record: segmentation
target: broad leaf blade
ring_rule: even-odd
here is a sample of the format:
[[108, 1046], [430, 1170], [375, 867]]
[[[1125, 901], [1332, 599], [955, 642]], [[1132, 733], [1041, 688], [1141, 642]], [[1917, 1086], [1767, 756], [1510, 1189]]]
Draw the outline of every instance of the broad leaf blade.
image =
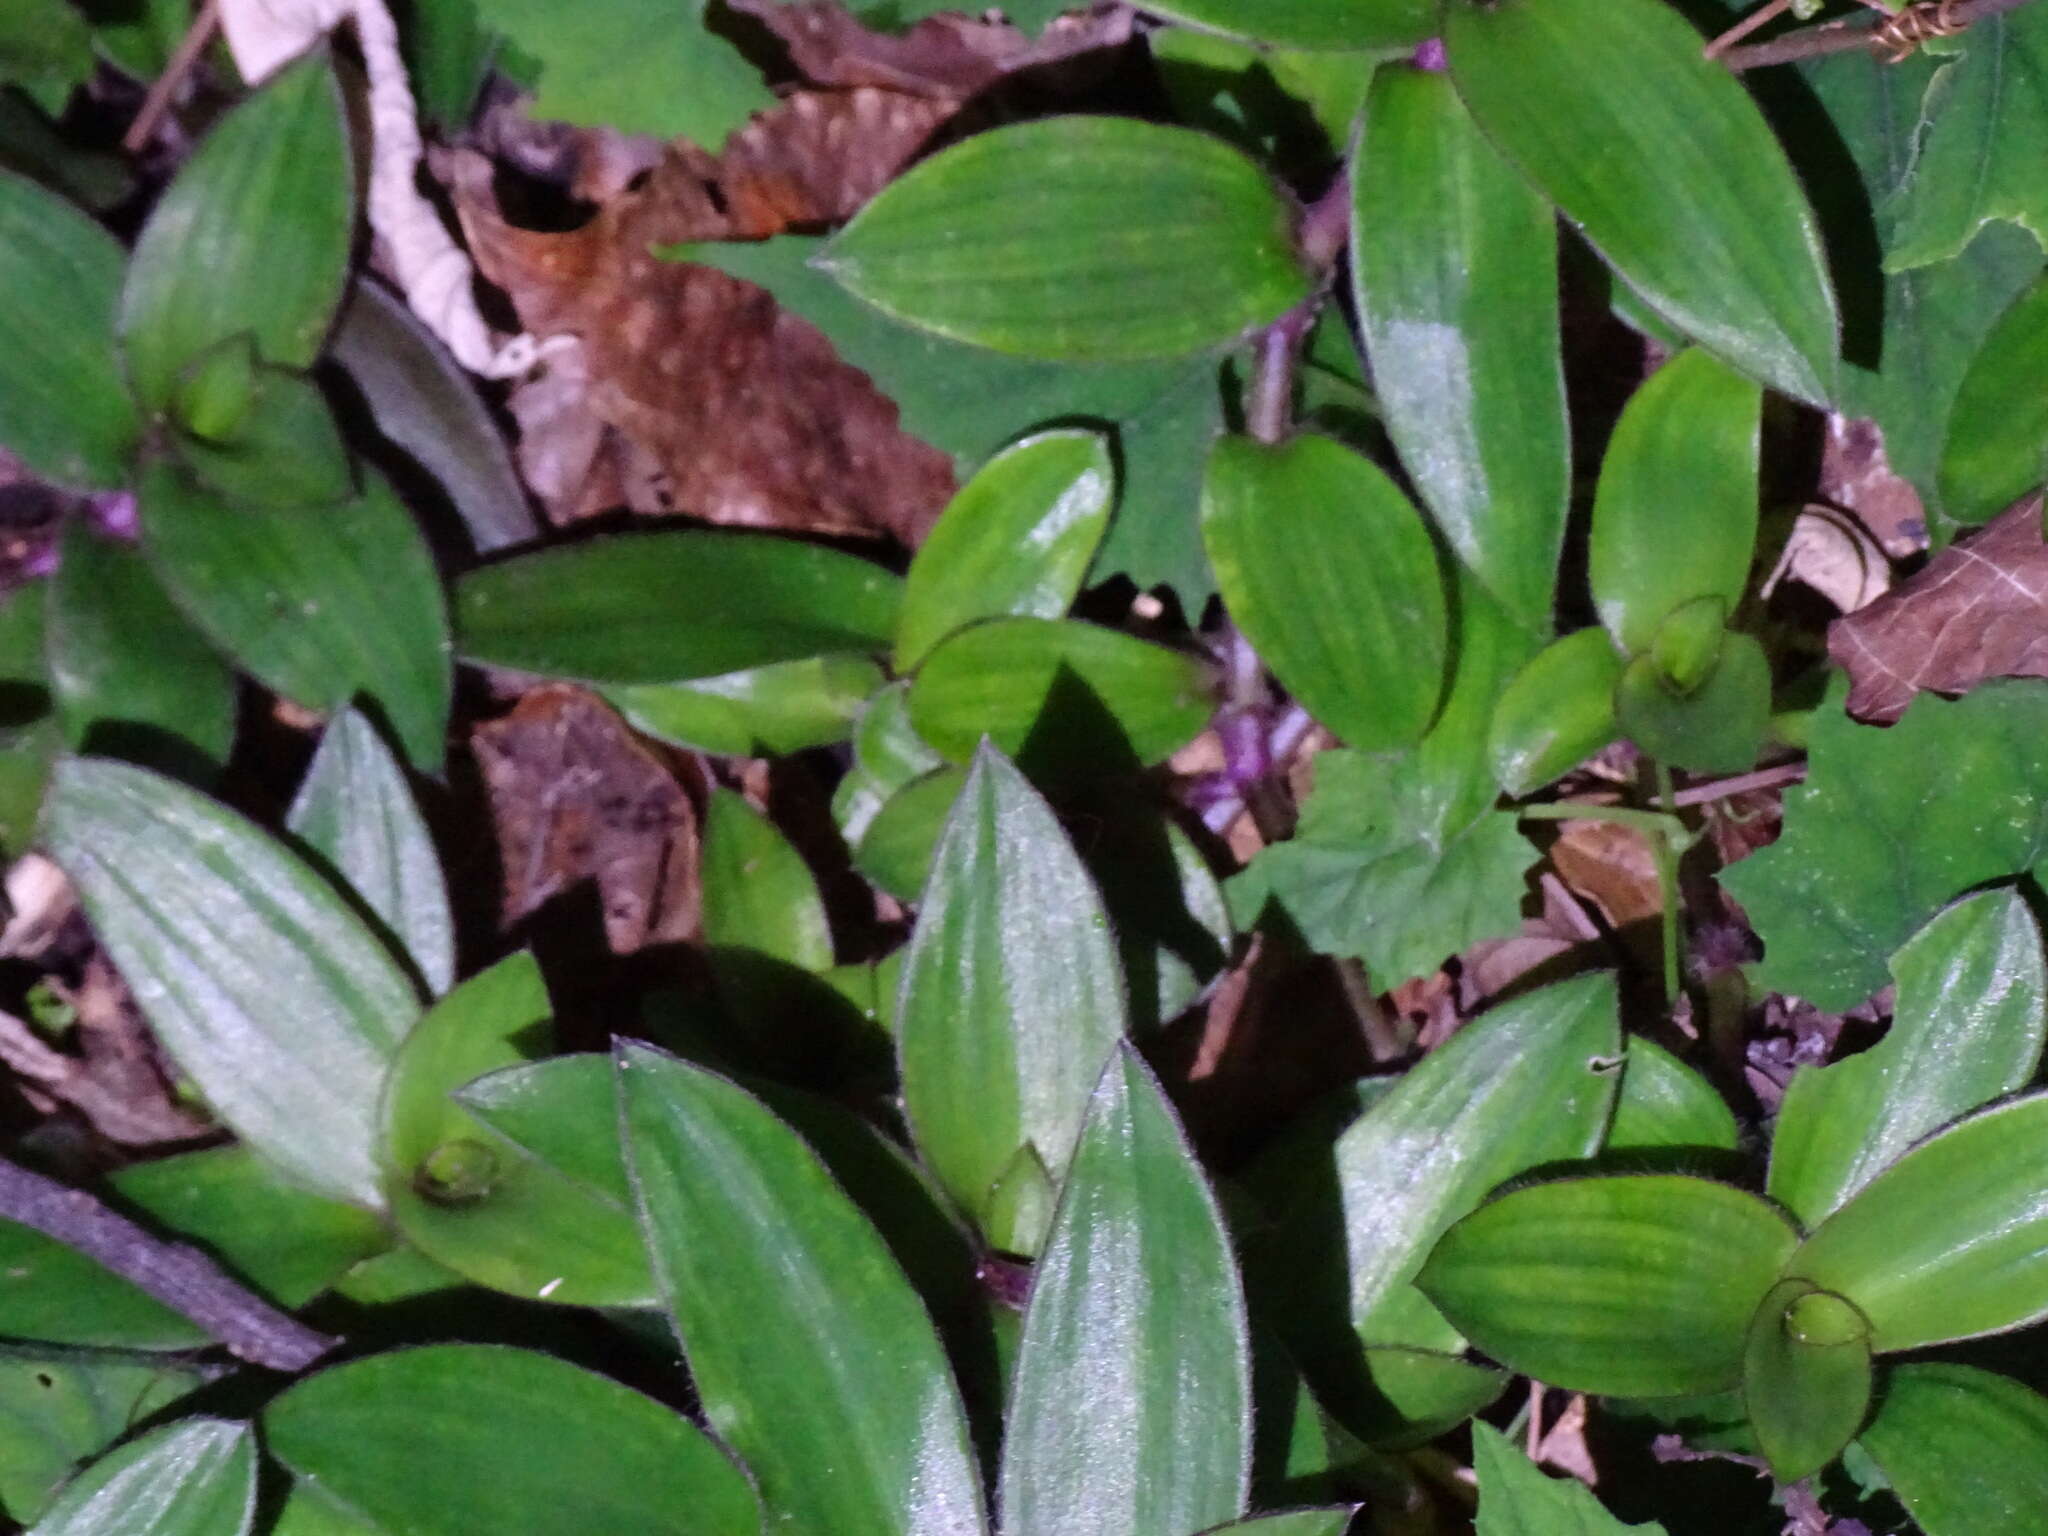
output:
[[54, 1493], [86, 1462], [204, 1383], [209, 1373], [204, 1367], [175, 1362], [37, 1347], [11, 1347], [0, 1351], [0, 1393], [12, 1407], [0, 1424], [0, 1505], [17, 1521], [30, 1525], [47, 1508]]
[[58, 765], [44, 818], [41, 841], [75, 885], [88, 915], [159, 1038], [224, 1122], [314, 1193], [376, 1208], [382, 1203], [374, 1156], [377, 1100], [391, 1056], [420, 1013], [418, 993], [383, 946], [327, 882], [241, 816], [159, 775], [103, 759], [75, 759]]
[[31, 1536], [127, 1536], [144, 1530], [152, 1536], [246, 1536], [256, 1513], [257, 1449], [249, 1426], [210, 1418], [192, 1418], [170, 1424], [126, 1445], [95, 1462], [68, 1485], [33, 1528]]
[[1762, 645], [1751, 635], [1723, 631], [1707, 678], [1688, 693], [1670, 687], [1654, 654], [1638, 655], [1624, 670], [1615, 692], [1616, 727], [1646, 754], [1669, 765], [1700, 773], [1738, 773], [1753, 767], [1768, 728], [1772, 698], [1771, 663]]
[[641, 733], [712, 754], [757, 757], [783, 755], [846, 741], [868, 702], [885, 686], [885, 676], [876, 662], [860, 655], [825, 655], [740, 670], [723, 676], [659, 684], [616, 685], [599, 691]]
[[1177, 1536], [1242, 1512], [1248, 1491], [1251, 1448], [1249, 1345], [1245, 1310], [1229, 1239], [1212, 1195], [1158, 1084], [1128, 1046], [1115, 1049], [1092, 1098], [1046, 1249], [1039, 1262], [1017, 1352], [1000, 1481], [1004, 1536]]
[[2048, 1399], [2004, 1376], [1958, 1364], [1909, 1364], [1890, 1372], [1877, 1412], [1859, 1439], [1926, 1536], [2033, 1536], [2048, 1501]]
[[1844, 1299], [1814, 1290], [1808, 1283], [1790, 1279], [1773, 1288], [1752, 1319], [1744, 1356], [1744, 1398], [1751, 1427], [1777, 1481], [1788, 1484], [1815, 1474], [1842, 1452], [1863, 1422], [1869, 1406], [1873, 1381], [1868, 1325]]
[[1531, 658], [1502, 692], [1492, 718], [1489, 747], [1494, 772], [1502, 788], [1512, 796], [1522, 796], [1557, 778], [1609, 744], [1618, 735], [1613, 696], [1625, 665], [1603, 629], [1587, 627], [1557, 639]]
[[1741, 1131], [1725, 1099], [1705, 1077], [1648, 1038], [1636, 1037], [1629, 1039], [1623, 1077], [1613, 1120], [1603, 1148], [1608, 1151], [1669, 1147], [1707, 1147], [1733, 1152], [1738, 1146]]
[[1939, 469], [1942, 510], [1966, 524], [1986, 521], [2048, 479], [2048, 279], [2025, 291], [1998, 319], [1964, 375], [1951, 412]]

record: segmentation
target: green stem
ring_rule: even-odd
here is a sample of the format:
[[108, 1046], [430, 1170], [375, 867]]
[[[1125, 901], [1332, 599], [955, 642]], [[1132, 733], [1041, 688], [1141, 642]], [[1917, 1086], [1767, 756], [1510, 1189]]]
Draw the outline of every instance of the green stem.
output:
[[[1679, 947], [1680, 899], [1678, 885], [1680, 849], [1669, 837], [1653, 843], [1653, 850], [1664, 911], [1663, 930], [1663, 960], [1667, 1009], [1675, 1009], [1681, 994], [1681, 976]], [[1660, 802], [1672, 821], [1676, 823], [1674, 789], [1668, 765], [1657, 759], [1653, 765]]]

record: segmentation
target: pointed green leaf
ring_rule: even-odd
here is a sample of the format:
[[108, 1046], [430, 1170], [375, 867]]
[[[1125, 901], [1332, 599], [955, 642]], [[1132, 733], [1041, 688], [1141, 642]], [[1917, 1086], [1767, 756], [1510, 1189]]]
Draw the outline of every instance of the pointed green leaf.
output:
[[1799, 1280], [1788, 1280], [1771, 1289], [1751, 1322], [1744, 1354], [1744, 1394], [1750, 1425], [1777, 1481], [1790, 1484], [1820, 1471], [1844, 1449], [1861, 1426], [1869, 1406], [1873, 1379], [1868, 1324], [1850, 1303]]
[[411, 962], [433, 995], [445, 993], [454, 982], [455, 936], [447, 889], [430, 833], [414, 799], [404, 771], [370, 721], [359, 710], [349, 707], [330, 719], [286, 817], [286, 828], [326, 864], [342, 885], [381, 926], [396, 952]]
[[641, 1047], [626, 1046], [617, 1063], [629, 1163], [643, 1234], [710, 1426], [749, 1466], [770, 1517], [798, 1527], [862, 1536], [979, 1536], [987, 1529], [961, 1401], [929, 1318], [880, 1238], [798, 1136], [754, 1097], [723, 1078]]
[[1065, 616], [1082, 584], [1108, 522], [1116, 489], [1108, 445], [1098, 433], [1055, 429], [1022, 440], [991, 459], [961, 488], [917, 551], [907, 575], [894, 652], [895, 670], [908, 673], [946, 636], [976, 620], [1012, 615], [1057, 619]]
[[1708, 1147], [1734, 1152], [1739, 1144], [1739, 1127], [1726, 1101], [1705, 1077], [1648, 1038], [1634, 1037], [1627, 1042], [1627, 1057], [1613, 1121], [1603, 1147], [1608, 1151], [1669, 1147]]
[[369, 476], [360, 496], [336, 506], [269, 510], [225, 504], [166, 463], [146, 469], [139, 493], [146, 554], [172, 598], [216, 646], [259, 681], [311, 710], [334, 711], [366, 695], [379, 706], [412, 763], [427, 773], [440, 771], [452, 680], [444, 598], [430, 552], [412, 517], [381, 478]]
[[1552, 642], [1527, 663], [1503, 692], [1494, 711], [1489, 748], [1497, 781], [1508, 794], [1520, 797], [1555, 779], [1609, 744], [1618, 734], [1613, 698], [1625, 664], [1603, 629], [1587, 627]]
[[1964, 523], [1984, 522], [2048, 479], [2048, 279], [2026, 290], [1999, 318], [1965, 373], [1951, 412], [1940, 464], [1941, 510]]
[[73, 90], [93, 72], [92, 34], [85, 17], [65, 0], [16, 0], [0, 16], [0, 85], [15, 85], [52, 117], [60, 117]]
[[209, 1372], [198, 1365], [150, 1358], [38, 1348], [0, 1348], [0, 1401], [8, 1405], [0, 1415], [0, 1507], [19, 1523], [32, 1524], [64, 1482], [83, 1464], [205, 1382]]
[[376, 1107], [387, 1065], [420, 1011], [419, 995], [381, 943], [325, 880], [248, 821], [217, 803], [151, 772], [102, 759], [73, 759], [57, 766], [40, 841], [71, 878], [89, 918], [162, 1043], [224, 1122], [296, 1180], [315, 1193], [376, 1208], [382, 1203], [375, 1163]]
[[1176, 1536], [1242, 1513], [1248, 1492], [1251, 1446], [1248, 1326], [1231, 1245], [1209, 1187], [1160, 1088], [1130, 1047], [1115, 1048], [1089, 1103], [1047, 1247], [1038, 1264], [1017, 1352], [998, 1492], [1006, 1536]]
[[1475, 1530], [1478, 1536], [1622, 1536], [1630, 1531], [1645, 1536], [1666, 1536], [1659, 1524], [1625, 1525], [1601, 1507], [1590, 1489], [1575, 1480], [1549, 1478], [1491, 1425], [1476, 1422], [1472, 1429], [1474, 1468], [1480, 1494]]
[[467, 660], [549, 676], [611, 684], [660, 683], [721, 675], [743, 669], [824, 654], [886, 650], [894, 634], [902, 582], [883, 568], [834, 550], [755, 534], [688, 530], [612, 537], [511, 557], [467, 574], [455, 587], [459, 648]]
[[1889, 1373], [1876, 1414], [1859, 1439], [1926, 1536], [2033, 1536], [2048, 1501], [2048, 1399], [2005, 1376], [1959, 1364], [1902, 1365]]
[[190, 1418], [165, 1426], [102, 1457], [69, 1483], [35, 1525], [29, 1536], [131, 1536], [139, 1531], [154, 1536], [243, 1536], [251, 1530], [256, 1508], [257, 1450], [250, 1426], [209, 1418]]
[[1211, 453], [1203, 490], [1203, 535], [1213, 571], [1232, 616], [1282, 683], [1327, 727], [1356, 748], [1378, 752], [1419, 742], [1444, 699], [1448, 640], [1443, 581], [1433, 544], [1418, 512], [1387, 476], [1361, 456], [1327, 438], [1302, 435], [1274, 447], [1243, 437], [1225, 437]]
[[868, 701], [885, 685], [884, 673], [874, 661], [859, 655], [825, 655], [749, 668], [715, 677], [659, 684], [618, 685], [599, 691], [641, 733], [712, 754], [755, 757], [783, 755], [846, 741]]
[[710, 1438], [677, 1413], [624, 1386], [546, 1355], [494, 1345], [444, 1344], [373, 1355], [330, 1368], [295, 1385], [272, 1401], [261, 1416], [266, 1446], [292, 1473], [377, 1530], [437, 1536], [585, 1536], [594, 1530], [652, 1536], [757, 1536], [762, 1516], [745, 1476]]
[[863, 876], [901, 902], [914, 903], [928, 881], [935, 849], [951, 810], [966, 779], [967, 770], [953, 765], [923, 775], [892, 795], [878, 811], [854, 847], [854, 864]]
[[1702, 773], [1738, 773], [1753, 767], [1769, 725], [1772, 696], [1770, 662], [1760, 643], [1752, 636], [1729, 631], [1722, 635], [1712, 669], [1697, 689], [1680, 695], [1665, 681], [1656, 656], [1645, 654], [1629, 663], [1615, 689], [1616, 727], [1645, 753], [1667, 764]]
[[2026, 1086], [2037, 1070], [2048, 1031], [2048, 982], [2040, 933], [2023, 896], [2009, 887], [1969, 896], [1929, 922], [1891, 960], [1898, 996], [1886, 1036], [1869, 1050], [1824, 1067], [1801, 1067], [1787, 1088], [1774, 1132], [1768, 1192], [1810, 1228], [1845, 1203], [1915, 1142], [1970, 1111]]
[[316, 48], [230, 112], [200, 145], [159, 200], [136, 243], [122, 296], [120, 330], [131, 380], [142, 403], [155, 410], [168, 404], [181, 371], [212, 345], [246, 330], [264, 361], [302, 370], [315, 361], [341, 295], [353, 241], [355, 179], [339, 92], [325, 48]]
[[1793, 1258], [1785, 1273], [1851, 1299], [1870, 1320], [1873, 1350], [1886, 1353], [2011, 1329], [2048, 1316], [2048, 1217], [2032, 1170], [2048, 1158], [2048, 1094], [2036, 1094], [1989, 1108], [1924, 1141], [1878, 1175], [1817, 1227]]
[[822, 972], [833, 964], [833, 943], [825, 907], [809, 866], [780, 830], [734, 790], [714, 789], [705, 814], [701, 868], [704, 942], [710, 945], [747, 948], [808, 971]]
[[1623, 652], [1636, 656], [1649, 650], [1660, 625], [1680, 606], [1703, 597], [1719, 597], [1731, 613], [1744, 594], [1757, 531], [1760, 392], [1756, 385], [1701, 351], [1688, 350], [1668, 361], [1630, 397], [1609, 443], [1597, 486], [1589, 549], [1589, 578], [1602, 622]]
[[1103, 1061], [1127, 1027], [1123, 981], [1102, 899], [1049, 807], [998, 750], [979, 751], [940, 838], [907, 953], [897, 1011], [904, 1104], [920, 1153], [965, 1211], [978, 1215], [1020, 1148], [1033, 1147], [1056, 1183], [1062, 1178]]
[[1035, 1147], [1027, 1143], [1020, 1148], [989, 1187], [982, 1203], [981, 1227], [985, 1241], [996, 1252], [1034, 1260], [1043, 1249], [1054, 1213], [1058, 1189]]
[[1553, 213], [1482, 136], [1443, 74], [1390, 65], [1376, 72], [1354, 159], [1352, 263], [1356, 299], [1383, 421], [1422, 500], [1453, 550], [1524, 626], [1547, 631], [1572, 484], [1558, 311], [1557, 234]]
[[1576, 224], [1623, 278], [1663, 317], [1745, 373], [1800, 400], [1824, 404], [1836, 388], [1837, 313], [1816, 222], [1785, 154], [1751, 96], [1721, 62], [1703, 57], [1703, 37], [1664, 0], [1452, 0], [1442, 25], [1457, 91], [1489, 137]]
[[[215, 439], [187, 430], [175, 440], [175, 454], [202, 484], [230, 502], [262, 508], [308, 507], [347, 499], [356, 489], [352, 463], [324, 394], [308, 375], [260, 365], [253, 370], [243, 416]], [[226, 351], [249, 345], [246, 332], [210, 348], [180, 376], [181, 387]]]
[[945, 765], [945, 759], [919, 737], [909, 720], [907, 702], [909, 683], [898, 680], [875, 692], [856, 724], [853, 738], [854, 764], [833, 795], [833, 815], [847, 844], [856, 847], [888, 799], [915, 780]]
[[114, 238], [71, 204], [22, 177], [0, 171], [0, 355], [0, 442], [38, 475], [68, 486], [111, 490], [125, 483], [140, 426], [121, 373], [114, 343], [114, 320], [125, 257]]
[[1182, 355], [1226, 344], [1252, 326], [1268, 323], [1309, 295], [1311, 279], [1293, 244], [1291, 205], [1262, 169], [1230, 146], [1194, 131], [1119, 118], [1074, 115], [997, 128], [940, 151], [885, 188], [817, 258], [849, 290], [887, 314], [950, 338], [1026, 357], [1113, 362]]
[[1741, 1190], [1685, 1175], [1573, 1178], [1516, 1189], [1474, 1212], [1446, 1232], [1417, 1280], [1422, 1290], [1477, 1347], [1515, 1370], [1567, 1389], [1627, 1396], [1680, 1396], [1726, 1390], [1741, 1380], [1745, 1341], [1751, 1318], [1798, 1242], [1794, 1228], [1773, 1206]]

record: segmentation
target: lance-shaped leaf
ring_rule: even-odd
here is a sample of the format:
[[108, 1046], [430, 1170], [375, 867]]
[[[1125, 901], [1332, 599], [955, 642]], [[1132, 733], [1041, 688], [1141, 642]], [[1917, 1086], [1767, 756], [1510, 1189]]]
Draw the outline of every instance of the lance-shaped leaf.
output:
[[1797, 1232], [1775, 1208], [1747, 1192], [1685, 1175], [1646, 1175], [1562, 1180], [1516, 1189], [1469, 1215], [1444, 1234], [1417, 1281], [1424, 1292], [1472, 1343], [1513, 1369], [1572, 1390], [1645, 1397], [1692, 1395], [1723, 1391], [1740, 1382], [1749, 1323], [1797, 1243]]
[[1485, 140], [1442, 74], [1390, 65], [1375, 73], [1353, 166], [1354, 219], [1351, 248], [1356, 299], [1384, 423], [1425, 505], [1451, 547], [1521, 623], [1547, 632], [1571, 481], [1557, 295], [1557, 233], [1553, 212]]
[[1956, 395], [1940, 460], [1939, 483], [1943, 511], [1962, 522], [1984, 522], [2048, 479], [2048, 279], [2027, 290], [2001, 315], [1970, 364]]
[[1054, 619], [1064, 617], [1079, 590], [1107, 526], [1116, 491], [1108, 443], [1097, 433], [1056, 429], [1023, 440], [994, 457], [961, 488], [919, 548], [908, 572], [893, 658], [897, 671], [907, 673], [948, 634], [976, 620], [1012, 615]]
[[1815, 1229], [1785, 1271], [1850, 1299], [1870, 1319], [1872, 1349], [1884, 1353], [2002, 1331], [2048, 1316], [2048, 1207], [2042, 1203], [2037, 1170], [2048, 1157], [2048, 1094], [2037, 1094], [1990, 1108], [1930, 1138], [1891, 1165]]
[[711, 945], [745, 947], [804, 970], [823, 971], [833, 964], [833, 942], [823, 901], [808, 865], [780, 830], [734, 790], [714, 790], [707, 807], [703, 837], [702, 873], [704, 942]]
[[447, 890], [432, 839], [402, 769], [368, 718], [352, 707], [331, 719], [286, 817], [286, 828], [321, 858], [415, 968], [435, 996], [447, 991], [454, 981], [454, 929]]
[[1819, 1471], [1841, 1453], [1861, 1425], [1869, 1406], [1873, 1378], [1868, 1323], [1851, 1303], [1799, 1279], [1774, 1286], [1753, 1317], [1745, 1347], [1743, 1391], [1749, 1422], [1778, 1482], [1791, 1483]]
[[1877, 1410], [1857, 1444], [1875, 1461], [1925, 1536], [2033, 1536], [2048, 1501], [2048, 1399], [2005, 1376], [1959, 1364], [1906, 1364], [1889, 1372]]
[[353, 239], [355, 183], [339, 91], [325, 49], [315, 49], [227, 115], [184, 165], [156, 205], [135, 246], [122, 298], [120, 328], [130, 376], [140, 401], [155, 410], [169, 402], [181, 372], [212, 345], [248, 333], [264, 361], [301, 370], [315, 361], [341, 294]]
[[1413, 745], [1423, 736], [1443, 699], [1448, 641], [1444, 587], [1433, 544], [1418, 512], [1389, 478], [1363, 457], [1327, 438], [1303, 434], [1277, 446], [1228, 436], [1212, 451], [1203, 488], [1203, 535], [1213, 571], [1232, 616], [1282, 683], [1325, 725], [1356, 748], [1379, 751]]
[[1566, 635], [1546, 646], [1521, 669], [1500, 696], [1491, 723], [1489, 750], [1497, 782], [1511, 795], [1521, 796], [1555, 779], [1609, 744], [1618, 734], [1613, 698], [1625, 663], [1602, 628], [1587, 628]]
[[827, 548], [745, 533], [686, 530], [613, 537], [512, 557], [469, 573], [455, 586], [458, 644], [467, 660], [553, 677], [612, 684], [657, 683], [718, 676], [746, 668], [838, 652], [883, 651], [894, 634], [902, 581], [880, 567]]
[[1892, 959], [1898, 998], [1886, 1036], [1870, 1049], [1825, 1067], [1801, 1067], [1786, 1090], [1774, 1133], [1768, 1192], [1810, 1227], [1816, 1225], [1923, 1137], [1983, 1104], [2023, 1088], [2037, 1070], [2048, 1028], [2048, 984], [2039, 929], [2022, 895], [2010, 888], [1984, 892], [1960, 902], [1928, 923]]
[[1005, 1536], [1176, 1536], [1241, 1514], [1249, 1488], [1251, 1434], [1248, 1326], [1231, 1246], [1212, 1193], [1158, 1084], [1129, 1046], [1115, 1049], [1092, 1096], [1049, 1239], [1037, 1269], [1017, 1351], [998, 1492]]
[[57, 766], [40, 840], [76, 886], [85, 910], [156, 1034], [222, 1120], [297, 1181], [316, 1193], [376, 1208], [382, 1203], [375, 1157], [377, 1102], [389, 1061], [420, 1013], [419, 994], [380, 941], [326, 880], [237, 813], [149, 771], [101, 759], [75, 759]]
[[1072, 115], [985, 131], [920, 163], [878, 195], [816, 260], [853, 293], [895, 318], [954, 339], [1021, 356], [1061, 360], [1113, 362], [1182, 355], [1218, 346], [1276, 317], [1309, 295], [1310, 278], [1293, 242], [1291, 203], [1260, 167], [1231, 146], [1194, 131], [1119, 118]]
[[847, 740], [866, 705], [886, 683], [881, 667], [863, 655], [826, 655], [750, 668], [716, 677], [659, 684], [618, 685], [601, 689], [604, 697], [641, 733], [716, 755], [765, 757], [783, 755]]
[[1474, 1471], [1478, 1485], [1479, 1501], [1475, 1527], [1477, 1536], [1627, 1536], [1665, 1536], [1662, 1525], [1625, 1525], [1605, 1510], [1587, 1486], [1571, 1478], [1559, 1479], [1548, 1476], [1489, 1424], [1477, 1421], [1472, 1425]]
[[749, 1466], [771, 1520], [847, 1536], [983, 1536], [987, 1528], [961, 1400], [930, 1319], [878, 1234], [792, 1129], [749, 1093], [720, 1077], [643, 1047], [628, 1046], [617, 1060], [628, 1159], [643, 1236], [711, 1428]]
[[242, 1536], [251, 1529], [256, 1507], [258, 1451], [249, 1425], [208, 1418], [190, 1418], [168, 1425], [123, 1446], [93, 1463], [68, 1484], [33, 1528], [31, 1536], [124, 1536], [145, 1530], [152, 1536]]
[[1571, 219], [1630, 286], [1664, 318], [1753, 378], [1804, 401], [1824, 404], [1836, 386], [1837, 313], [1816, 222], [1784, 152], [1749, 93], [1719, 61], [1704, 58], [1700, 33], [1664, 0], [1550, 0], [1502, 4], [1453, 0], [1442, 26], [1458, 93], [1491, 140]]
[[905, 961], [897, 1012], [904, 1104], [921, 1154], [965, 1211], [984, 1214], [997, 1182], [1022, 1150], [1030, 1147], [1056, 1184], [1063, 1175], [1104, 1060], [1126, 1029], [1125, 995], [1114, 939], [1098, 891], [1051, 810], [1001, 752], [986, 746], [978, 754], [941, 835]]
[[321, 1372], [289, 1388], [262, 1412], [266, 1448], [297, 1476], [376, 1531], [476, 1536], [516, 1530], [535, 1536], [563, 1536], [600, 1530], [658, 1536], [738, 1536], [760, 1530], [760, 1510], [745, 1476], [709, 1438], [681, 1415], [616, 1382], [537, 1352], [492, 1345], [444, 1344], [372, 1355]]
[[123, 484], [140, 426], [119, 367], [114, 341], [114, 320], [125, 257], [114, 238], [71, 204], [23, 177], [0, 171], [0, 355], [0, 441], [36, 474], [67, 486], [108, 489]]

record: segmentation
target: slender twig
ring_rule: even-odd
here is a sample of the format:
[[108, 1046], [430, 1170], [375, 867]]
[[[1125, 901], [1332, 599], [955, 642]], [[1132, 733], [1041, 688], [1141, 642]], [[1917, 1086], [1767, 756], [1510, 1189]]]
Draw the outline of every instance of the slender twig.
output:
[[[1734, 72], [1849, 51], [1878, 49], [1882, 45], [1877, 36], [1884, 23], [1864, 24], [1859, 17], [1823, 23], [1764, 43], [1728, 49], [1720, 58]], [[1950, 8], [1950, 21], [1960, 28], [1992, 16], [2015, 10], [2032, 0], [1959, 0]]]
[[242, 1360], [281, 1371], [301, 1371], [342, 1342], [301, 1323], [236, 1282], [199, 1250], [157, 1237], [87, 1193], [0, 1158], [0, 1217], [25, 1225], [95, 1260], [189, 1320]]
[[1718, 57], [1790, 8], [1794, 0], [1770, 0], [1770, 2], [1744, 18], [1711, 40], [1705, 47], [1705, 56], [1710, 59]]
[[169, 110], [174, 96], [214, 37], [219, 25], [219, 0], [204, 0], [199, 11], [158, 77], [151, 85], [141, 106], [122, 139], [122, 146], [129, 153], [139, 153], [151, 142], [163, 117]]
[[1801, 759], [1754, 770], [1748, 773], [1692, 785], [1676, 793], [1672, 802], [1676, 809], [1710, 803], [1745, 793], [1799, 783], [1806, 779], [1807, 763]]

